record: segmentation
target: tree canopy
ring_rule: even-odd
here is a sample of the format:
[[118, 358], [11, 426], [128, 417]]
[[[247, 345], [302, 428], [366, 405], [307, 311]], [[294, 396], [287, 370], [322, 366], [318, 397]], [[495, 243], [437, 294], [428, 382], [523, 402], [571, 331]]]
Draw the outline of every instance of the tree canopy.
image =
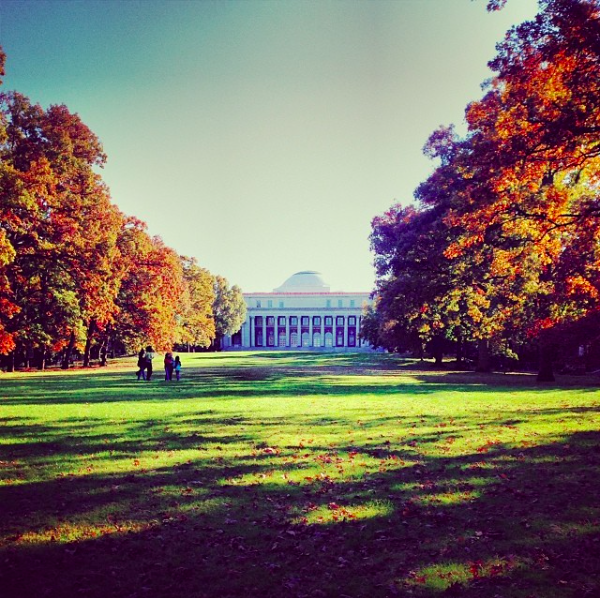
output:
[[[543, 351], [541, 378], [553, 377], [548, 368], [557, 336], [564, 337], [568, 329], [580, 331], [577, 344], [596, 341], [598, 329], [583, 330], [575, 324], [598, 314], [600, 285], [600, 200], [598, 192], [600, 167], [600, 8], [594, 0], [541, 0], [537, 18], [512, 28], [497, 48], [497, 55], [489, 64], [495, 75], [484, 85], [485, 96], [466, 107], [467, 134], [461, 139], [450, 126], [434, 131], [425, 147], [425, 154], [439, 162], [432, 175], [417, 188], [415, 208], [397, 206], [372, 222], [371, 244], [376, 255], [378, 324], [374, 335], [384, 340], [391, 330], [400, 331], [403, 338], [415, 333], [423, 343], [439, 332], [452, 341], [466, 337], [499, 350], [535, 342]], [[490, 2], [490, 9], [500, 8], [500, 2]]]
[[[107, 160], [100, 141], [78, 116], [63, 105], [53, 105], [45, 109], [18, 92], [0, 92], [0, 355], [8, 356], [10, 369], [19, 361], [29, 363], [34, 356], [43, 368], [48, 355], [61, 353], [63, 366], [67, 368], [75, 349], [83, 352], [84, 364], [89, 366], [92, 350], [105, 357], [109, 348], [122, 352], [150, 343], [158, 349], [170, 349], [176, 341], [208, 347], [216, 335], [215, 320], [221, 335], [240, 325], [239, 288], [229, 289], [216, 304], [213, 275], [198, 266], [195, 259], [180, 256], [160, 239], [149, 235], [143, 222], [120, 212], [98, 172]], [[4, 73], [4, 54], [0, 48], [0, 78]]]
[[232, 334], [239, 330], [246, 317], [246, 307], [241, 290], [238, 286], [234, 285], [230, 287], [226, 278], [218, 275], [214, 277], [214, 292], [213, 313], [215, 329], [215, 344], [217, 348], [221, 348], [221, 342], [224, 335], [228, 334]]

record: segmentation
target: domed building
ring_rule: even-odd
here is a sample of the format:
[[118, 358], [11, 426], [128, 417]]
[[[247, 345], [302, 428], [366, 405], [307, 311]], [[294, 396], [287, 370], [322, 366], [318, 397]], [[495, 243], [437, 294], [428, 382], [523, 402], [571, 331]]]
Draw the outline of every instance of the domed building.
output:
[[315, 271], [301, 271], [292, 275], [281, 285], [271, 292], [257, 293], [244, 293], [247, 310], [247, 317], [240, 331], [232, 336], [224, 339], [224, 348], [252, 349], [256, 348], [275, 349], [322, 349], [344, 351], [354, 351], [369, 347], [367, 343], [362, 343], [359, 337], [363, 305], [370, 303], [369, 292], [332, 292], [320, 273]]
[[303, 271], [294, 274], [287, 279], [280, 287], [274, 289], [273, 293], [291, 293], [295, 292], [308, 293], [330, 293], [330, 288], [323, 280], [322, 276], [319, 272], [311, 271]]

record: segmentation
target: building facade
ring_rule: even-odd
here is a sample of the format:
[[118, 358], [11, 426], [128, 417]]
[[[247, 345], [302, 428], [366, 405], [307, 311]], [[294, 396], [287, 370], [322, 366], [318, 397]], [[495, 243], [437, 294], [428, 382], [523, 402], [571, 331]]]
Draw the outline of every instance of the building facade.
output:
[[360, 330], [363, 305], [370, 303], [369, 292], [332, 292], [319, 273], [312, 271], [303, 271], [293, 275], [272, 292], [258, 293], [244, 293], [247, 310], [247, 318], [239, 332], [224, 339], [224, 348], [257, 349], [320, 349], [344, 351], [353, 351], [371, 348], [360, 340]]

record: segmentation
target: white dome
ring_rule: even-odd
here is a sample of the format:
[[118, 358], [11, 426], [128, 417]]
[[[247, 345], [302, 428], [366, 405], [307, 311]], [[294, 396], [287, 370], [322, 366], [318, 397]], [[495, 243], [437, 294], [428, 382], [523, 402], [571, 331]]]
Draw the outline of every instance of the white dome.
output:
[[330, 286], [325, 283], [320, 273], [315, 271], [303, 271], [296, 273], [290, 277], [279, 287], [273, 290], [277, 293], [326, 293], [330, 292]]

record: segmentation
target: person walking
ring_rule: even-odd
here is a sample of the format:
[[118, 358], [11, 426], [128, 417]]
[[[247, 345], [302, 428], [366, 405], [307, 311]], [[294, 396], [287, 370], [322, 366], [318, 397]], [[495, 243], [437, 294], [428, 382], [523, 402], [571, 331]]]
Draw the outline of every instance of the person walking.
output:
[[155, 357], [154, 349], [150, 345], [146, 347], [145, 357], [146, 367], [146, 381], [150, 381], [152, 376], [153, 370], [152, 362]]
[[176, 376], [176, 380], [179, 381], [180, 379], [180, 374], [182, 366], [179, 355], [175, 357], [174, 369]]
[[171, 381], [173, 376], [174, 364], [173, 356], [171, 352], [167, 352], [164, 359], [165, 377], [165, 381]]
[[137, 374], [137, 380], [143, 379], [144, 381], [146, 378], [145, 372], [146, 368], [145, 349], [141, 348], [138, 354], [138, 358], [137, 365], [138, 369]]

